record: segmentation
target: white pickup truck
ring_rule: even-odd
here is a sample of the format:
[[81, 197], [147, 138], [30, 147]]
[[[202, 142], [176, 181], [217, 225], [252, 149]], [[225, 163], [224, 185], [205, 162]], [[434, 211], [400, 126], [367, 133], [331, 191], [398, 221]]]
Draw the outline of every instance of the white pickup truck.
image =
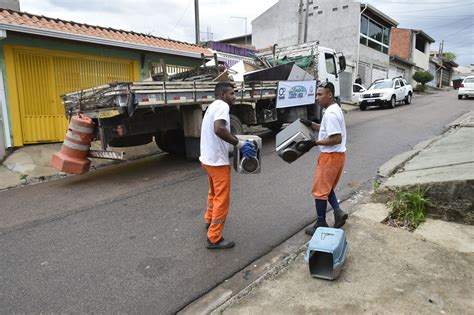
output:
[[386, 106], [393, 108], [399, 103], [410, 104], [413, 96], [413, 90], [411, 85], [404, 79], [400, 77], [398, 77], [391, 79], [380, 79], [373, 82], [365, 92], [361, 94], [359, 106], [361, 110], [366, 110], [370, 106], [377, 106], [382, 107]]

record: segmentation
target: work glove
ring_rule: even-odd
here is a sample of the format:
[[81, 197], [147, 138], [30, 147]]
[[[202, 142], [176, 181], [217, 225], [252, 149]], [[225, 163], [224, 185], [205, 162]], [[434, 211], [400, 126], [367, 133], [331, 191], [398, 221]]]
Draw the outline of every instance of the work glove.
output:
[[311, 120], [304, 118], [300, 118], [300, 122], [309, 127], [311, 127], [313, 122]]
[[248, 141], [239, 140], [239, 142], [237, 145], [237, 147], [242, 155], [246, 158], [255, 158], [257, 155], [256, 149], [254, 145], [254, 144], [247, 140]]
[[317, 145], [315, 140], [305, 140], [307, 141], [302, 141], [298, 143], [297, 142], [296, 148], [300, 151], [304, 153], [308, 152], [310, 150], [315, 146]]

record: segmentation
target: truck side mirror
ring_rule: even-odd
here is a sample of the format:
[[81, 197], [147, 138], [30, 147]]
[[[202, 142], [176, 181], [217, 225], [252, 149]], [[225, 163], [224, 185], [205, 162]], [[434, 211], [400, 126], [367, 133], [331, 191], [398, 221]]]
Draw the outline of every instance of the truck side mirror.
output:
[[343, 72], [346, 68], [346, 61], [345, 56], [339, 56], [339, 60], [340, 72]]

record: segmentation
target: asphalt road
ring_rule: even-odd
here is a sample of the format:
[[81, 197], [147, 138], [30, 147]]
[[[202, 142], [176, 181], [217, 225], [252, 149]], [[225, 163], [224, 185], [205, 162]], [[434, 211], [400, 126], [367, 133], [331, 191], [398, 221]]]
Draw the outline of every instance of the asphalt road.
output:
[[[70, 313], [74, 312], [174, 313], [276, 246], [311, 222], [316, 214], [309, 192], [317, 152], [316, 148], [291, 165], [279, 159], [274, 151], [274, 138], [269, 135], [264, 138], [264, 156], [261, 175], [232, 175], [232, 204], [223, 236], [236, 241], [236, 248], [225, 251], [210, 251], [205, 248], [206, 236], [203, 219], [207, 189], [207, 178], [197, 163], [191, 163], [173, 156], [166, 155], [113, 166], [86, 174], [17, 189], [0, 192], [0, 313]], [[375, 109], [349, 112], [346, 116], [348, 135], [346, 168], [337, 191], [338, 199], [345, 199], [358, 191], [370, 189], [378, 167], [395, 155], [408, 150], [417, 143], [443, 133], [445, 125], [473, 108], [474, 100], [457, 100], [456, 91], [414, 98], [412, 105], [403, 105], [393, 109]]]

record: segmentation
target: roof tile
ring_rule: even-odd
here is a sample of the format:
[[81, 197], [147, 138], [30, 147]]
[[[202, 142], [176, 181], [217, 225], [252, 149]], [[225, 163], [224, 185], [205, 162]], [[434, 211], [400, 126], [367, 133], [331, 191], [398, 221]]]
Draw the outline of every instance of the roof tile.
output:
[[45, 29], [89, 36], [106, 39], [110, 39], [153, 47], [169, 49], [200, 54], [201, 52], [209, 56], [210, 52], [207, 48], [193, 44], [177, 41], [167, 39], [150, 35], [132, 32], [97, 26], [95, 26], [41, 16], [5, 9], [0, 9], [0, 24], [6, 24], [27, 26]]

